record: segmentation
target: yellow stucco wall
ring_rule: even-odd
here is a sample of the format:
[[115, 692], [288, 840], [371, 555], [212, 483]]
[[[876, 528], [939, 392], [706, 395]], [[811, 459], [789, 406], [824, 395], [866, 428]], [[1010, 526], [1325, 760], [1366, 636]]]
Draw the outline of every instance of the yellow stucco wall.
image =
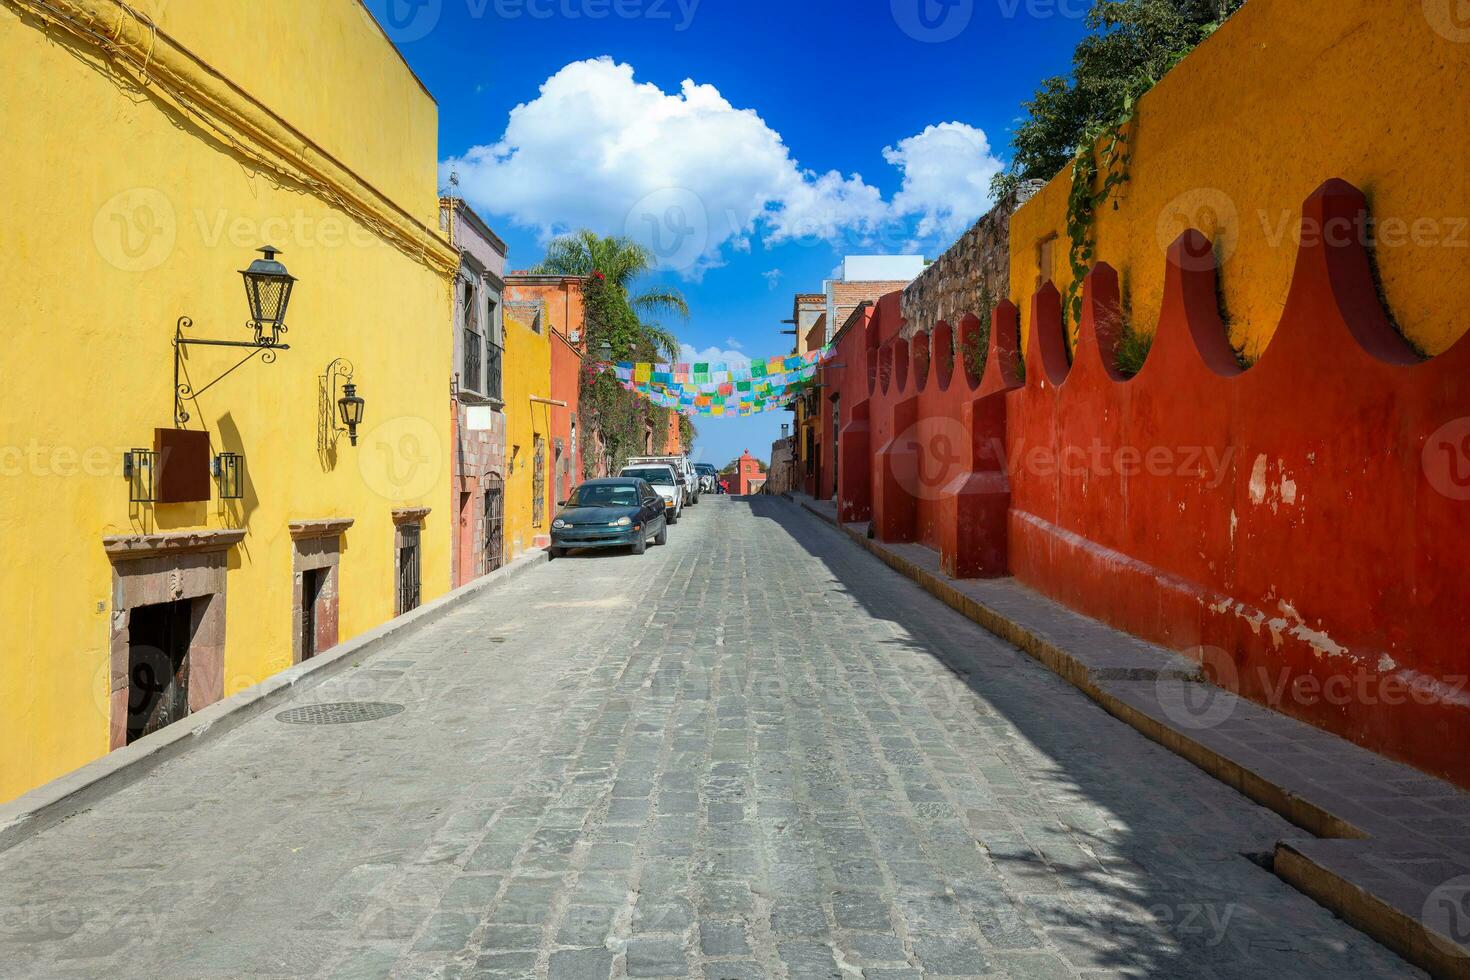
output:
[[[1283, 309], [1295, 260], [1301, 203], [1325, 180], [1340, 176], [1366, 192], [1378, 228], [1376, 252], [1389, 309], [1409, 339], [1430, 354], [1442, 352], [1470, 326], [1470, 170], [1464, 165], [1470, 141], [1470, 113], [1448, 93], [1461, 92], [1470, 73], [1470, 31], [1449, 16], [1453, 4], [1362, 0], [1252, 0], [1140, 101], [1128, 184], [1098, 215], [1098, 257], [1120, 271], [1135, 328], [1149, 334], [1157, 327], [1167, 246], [1187, 227], [1195, 226], [1216, 240], [1232, 342], [1254, 359], [1269, 343]], [[1029, 301], [1038, 284], [1038, 246], [1054, 234], [1053, 280], [1064, 293], [1069, 282], [1066, 221], [1070, 168], [1013, 215], [1011, 297], [1022, 309], [1024, 329], [1029, 330]]]
[[[0, 665], [0, 800], [8, 800], [109, 750], [108, 666], [113, 571], [101, 544], [105, 535], [243, 526], [247, 536], [229, 555], [224, 673], [226, 696], [287, 667], [292, 662], [292, 521], [348, 516], [357, 522], [343, 537], [339, 636], [345, 640], [394, 616], [394, 508], [432, 506], [423, 530], [424, 601], [448, 589], [450, 556], [448, 271], [453, 254], [427, 236], [416, 256], [376, 235], [299, 185], [275, 181], [160, 99], [124, 87], [96, 61], [93, 50], [53, 27], [50, 38], [10, 0], [0, 0], [0, 126], [13, 150], [0, 191], [5, 261], [0, 267], [0, 292], [10, 305], [0, 427], [0, 532], [6, 553], [0, 620], [7, 624]], [[270, 110], [307, 137], [323, 134], [343, 157], [370, 169], [380, 141], [391, 137], [394, 153], [378, 174], [415, 216], [435, 212], [436, 107], [382, 39], [365, 29], [355, 0], [264, 1], [216, 18], [171, 3], [166, 22], [181, 45], [222, 58], [244, 91], [265, 91], [268, 77], [297, 86], [302, 95]], [[130, 505], [121, 466], [124, 449], [151, 446], [154, 429], [172, 424], [172, 339], [176, 318], [189, 314], [197, 337], [247, 339], [247, 309], [239, 272], [268, 241], [299, 281], [288, 314], [290, 348], [273, 364], [249, 362], [191, 404], [189, 428], [210, 430], [214, 449], [246, 454], [247, 498], [188, 505]], [[318, 377], [337, 356], [352, 360], [367, 416], [357, 448], [342, 437], [333, 453], [318, 452]], [[195, 347], [188, 354], [189, 373], [199, 388], [246, 352]], [[282, 28], [315, 34], [306, 60], [241, 42]], [[337, 100], [307, 97], [329, 89], [362, 103], [350, 119], [339, 118]], [[321, 64], [356, 67], [347, 78], [316, 78]], [[341, 29], [322, 29], [329, 11]]]
[[[510, 472], [506, 482], [505, 543], [512, 558], [538, 545], [537, 539], [549, 536], [553, 512], [550, 490], [554, 482], [550, 464], [550, 406], [542, 402], [533, 402], [532, 398], [550, 399], [551, 361], [548, 324], [545, 316], [537, 317], [524, 307], [508, 305], [504, 311], [505, 345], [503, 367], [503, 388], [507, 426], [506, 455]], [[533, 523], [534, 449], [537, 435], [541, 436], [547, 500], [544, 519], [538, 528]], [[540, 323], [540, 333], [532, 328], [535, 323]]]

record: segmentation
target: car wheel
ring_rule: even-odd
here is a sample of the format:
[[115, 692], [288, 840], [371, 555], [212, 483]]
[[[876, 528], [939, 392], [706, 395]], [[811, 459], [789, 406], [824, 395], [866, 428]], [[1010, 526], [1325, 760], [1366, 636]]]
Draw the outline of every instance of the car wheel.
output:
[[676, 510], [668, 513], [666, 520], [666, 525], [673, 525], [678, 523], [678, 511]]
[[641, 555], [645, 553], [647, 546], [647, 541], [646, 536], [642, 535], [634, 542], [631, 548], [631, 553], [635, 555]]
[[548, 560], [554, 560], [561, 557], [565, 554], [565, 549], [557, 547], [551, 547], [547, 549]]
[[662, 525], [654, 538], [654, 542], [656, 546], [663, 546], [667, 544], [667, 522]]

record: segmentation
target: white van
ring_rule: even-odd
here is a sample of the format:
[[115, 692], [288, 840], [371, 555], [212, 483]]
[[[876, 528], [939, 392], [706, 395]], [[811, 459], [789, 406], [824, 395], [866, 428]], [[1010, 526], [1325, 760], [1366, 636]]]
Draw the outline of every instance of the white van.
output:
[[684, 503], [691, 505], [698, 503], [700, 492], [700, 482], [699, 477], [688, 457], [683, 455], [672, 455], [670, 456], [654, 456], [632, 457], [628, 460], [627, 466], [655, 464], [664, 464], [674, 467], [679, 477]]
[[651, 484], [664, 500], [667, 524], [675, 525], [682, 514], [684, 503], [684, 493], [681, 475], [674, 465], [666, 461], [660, 460], [645, 462], [632, 460], [618, 473], [620, 477], [641, 479]]

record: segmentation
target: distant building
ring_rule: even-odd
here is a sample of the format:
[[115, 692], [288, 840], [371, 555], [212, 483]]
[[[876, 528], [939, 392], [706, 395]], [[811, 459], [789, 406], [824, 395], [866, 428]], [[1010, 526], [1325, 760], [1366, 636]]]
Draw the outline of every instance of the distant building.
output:
[[502, 314], [506, 245], [461, 198], [444, 198], [440, 200], [441, 226], [460, 255], [460, 268], [453, 286], [451, 320], [454, 351], [452, 486], [451, 504], [456, 523], [452, 540], [453, 584], [457, 587], [500, 567], [506, 559], [504, 538], [506, 423], [502, 386], [504, 336]]
[[766, 478], [764, 467], [760, 460], [750, 454], [747, 448], [735, 463], [735, 471], [732, 489], [733, 493], [743, 495], [758, 493], [765, 484]]
[[[842, 277], [824, 282], [824, 292], [796, 294], [792, 317], [796, 331], [795, 353], [800, 354], [826, 346], [859, 312], [889, 293], [902, 293], [927, 267], [922, 255], [881, 256], [846, 256], [841, 269]], [[836, 491], [837, 420], [840, 407], [837, 390], [812, 387], [793, 403], [795, 452], [796, 488], [820, 500], [832, 496]]]
[[[925, 259], [918, 255], [900, 255], [892, 256], [871, 255], [867, 256], [849, 256], [844, 259], [840, 278], [825, 281], [824, 288], [826, 323], [825, 344], [862, 302], [873, 301], [888, 293], [901, 291], [922, 274], [927, 264]], [[797, 324], [799, 338], [802, 324]]]

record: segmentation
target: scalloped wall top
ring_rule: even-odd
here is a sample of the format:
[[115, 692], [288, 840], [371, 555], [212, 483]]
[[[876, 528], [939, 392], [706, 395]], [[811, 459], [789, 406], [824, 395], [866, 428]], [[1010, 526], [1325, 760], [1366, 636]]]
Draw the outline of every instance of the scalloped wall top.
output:
[[1037, 385], [1049, 382], [1054, 386], [1063, 385], [1070, 371], [1063, 320], [1061, 295], [1053, 283], [1047, 282], [1033, 295], [1030, 321], [1032, 326], [1027, 345], [1026, 362], [1040, 367], [1040, 371], [1027, 373], [1028, 383], [1034, 378]]
[[1018, 307], [1008, 300], [1004, 300], [994, 308], [984, 370], [978, 385], [978, 392], [981, 397], [1022, 387], [1025, 382], [1021, 372], [1020, 355], [1020, 315]]
[[1230, 345], [1227, 330], [1221, 315], [1218, 288], [1218, 262], [1212, 241], [1198, 230], [1190, 229], [1182, 233], [1167, 249], [1164, 293], [1158, 328], [1149, 359], [1166, 371], [1185, 372], [1200, 364], [1218, 377], [1234, 377], [1244, 371]]
[[1124, 328], [1119, 279], [1116, 271], [1109, 263], [1099, 262], [1083, 280], [1083, 309], [1071, 376], [1100, 372], [1113, 382], [1125, 382], [1130, 379], [1117, 367], [1117, 352]]

